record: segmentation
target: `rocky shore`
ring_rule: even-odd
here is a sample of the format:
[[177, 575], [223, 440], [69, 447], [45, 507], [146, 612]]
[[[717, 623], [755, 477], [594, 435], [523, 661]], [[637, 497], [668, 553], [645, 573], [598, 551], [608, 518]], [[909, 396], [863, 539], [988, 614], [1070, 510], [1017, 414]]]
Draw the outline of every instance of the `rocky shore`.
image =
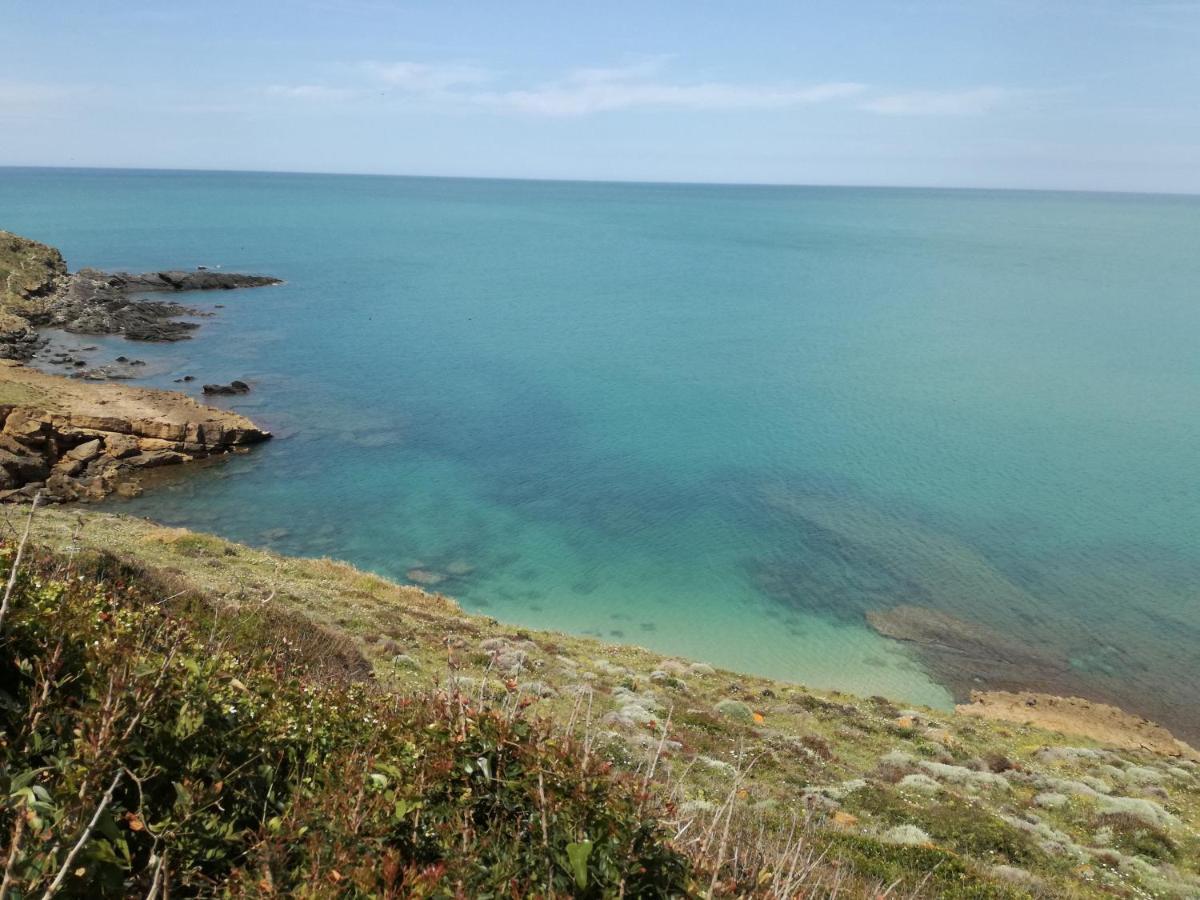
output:
[[121, 272], [109, 273], [87, 268], [71, 274], [59, 250], [7, 232], [0, 232], [0, 357], [29, 361], [43, 344], [36, 329], [49, 326], [80, 334], [122, 335], [134, 341], [173, 341], [186, 339], [197, 324], [179, 318], [203, 314], [176, 301], [137, 299], [138, 294], [223, 290], [280, 284], [277, 278], [200, 269], [189, 271], [174, 270], [137, 274]]
[[[211, 408], [171, 391], [97, 384], [42, 373], [20, 364], [33, 358], [47, 343], [37, 329], [50, 326], [79, 334], [122, 335], [132, 340], [171, 341], [183, 339], [198, 325], [178, 318], [199, 313], [175, 301], [138, 299], [136, 294], [235, 289], [280, 283], [275, 277], [200, 270], [137, 274], [107, 273], [92, 269], [69, 273], [62, 255], [53, 247], [0, 231], [0, 501], [18, 501], [38, 495], [50, 502], [98, 500], [113, 493], [132, 495], [141, 491], [140, 475], [146, 470], [241, 450], [271, 436], [240, 414]], [[236, 381], [229, 389], [215, 384], [208, 393], [244, 393], [248, 386]], [[130, 366], [141, 364], [121, 357], [116, 362]], [[85, 363], [71, 360], [78, 369]]]
[[0, 501], [20, 501], [40, 493], [44, 500], [57, 502], [98, 500], [115, 492], [131, 496], [140, 492], [140, 475], [146, 470], [242, 450], [271, 436], [237, 413], [206, 407], [181, 394], [135, 387], [90, 384], [41, 373], [9, 360], [0, 363]]

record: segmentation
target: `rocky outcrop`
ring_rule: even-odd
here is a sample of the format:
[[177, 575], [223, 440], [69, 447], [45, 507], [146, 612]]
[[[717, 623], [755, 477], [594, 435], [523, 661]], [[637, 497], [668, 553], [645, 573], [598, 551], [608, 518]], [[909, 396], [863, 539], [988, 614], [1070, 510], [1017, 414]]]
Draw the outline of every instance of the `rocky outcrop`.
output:
[[179, 319], [199, 312], [174, 301], [137, 299], [139, 294], [223, 290], [280, 284], [277, 278], [200, 269], [192, 271], [172, 270], [139, 274], [84, 269], [70, 275], [61, 254], [52, 247], [5, 232], [0, 232], [0, 357], [27, 361], [42, 345], [35, 328], [49, 326], [83, 334], [120, 334], [132, 340], [171, 341], [186, 339], [197, 324]]
[[94, 501], [113, 493], [138, 494], [141, 471], [237, 451], [271, 436], [239, 414], [207, 407], [174, 392], [110, 385], [94, 385], [58, 378], [10, 362], [0, 367], [0, 401], [16, 398], [13, 402], [0, 402], [0, 501], [27, 499], [37, 493], [52, 501]]
[[40, 303], [55, 295], [64, 285], [67, 278], [67, 266], [60, 252], [55, 248], [0, 230], [0, 304], [7, 308], [15, 306], [17, 313], [36, 310]]
[[89, 334], [121, 334], [133, 340], [170, 341], [185, 339], [199, 325], [177, 318], [197, 312], [174, 301], [131, 299], [131, 295], [146, 293], [221, 290], [277, 284], [279, 279], [262, 276], [199, 270], [191, 272], [175, 271], [142, 274], [108, 273], [92, 269], [83, 269], [68, 278], [65, 288], [59, 292], [38, 324], [51, 325], [73, 332]]

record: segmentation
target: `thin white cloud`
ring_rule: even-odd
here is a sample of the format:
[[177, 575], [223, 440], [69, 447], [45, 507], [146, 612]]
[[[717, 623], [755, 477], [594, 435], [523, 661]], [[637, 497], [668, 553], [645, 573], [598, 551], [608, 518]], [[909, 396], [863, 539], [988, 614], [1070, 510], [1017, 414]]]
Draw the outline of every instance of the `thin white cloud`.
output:
[[883, 115], [898, 116], [962, 116], [981, 115], [1015, 98], [1020, 92], [993, 86], [987, 86], [961, 90], [939, 91], [917, 91], [887, 94], [871, 98], [859, 104], [859, 109]]
[[566, 81], [577, 83], [602, 83], [648, 79], [658, 74], [670, 59], [670, 56], [663, 55], [651, 57], [619, 66], [607, 67], [584, 67], [571, 70], [566, 77]]
[[373, 62], [365, 64], [366, 71], [376, 79], [396, 89], [414, 93], [434, 93], [486, 83], [494, 77], [490, 71], [475, 65], [460, 63], [431, 64], [408, 61], [399, 61], [388, 63]]
[[643, 109], [716, 110], [777, 110], [842, 101], [861, 111], [890, 116], [967, 116], [984, 114], [1028, 92], [993, 86], [984, 86], [952, 90], [886, 91], [853, 81], [834, 81], [812, 84], [771, 84], [716, 81], [686, 82], [669, 78], [664, 71], [672, 57], [654, 56], [611, 67], [584, 67], [568, 70], [554, 80], [528, 86], [505, 86], [501, 74], [472, 63], [399, 61], [363, 63], [352, 69], [358, 81], [350, 87], [315, 84], [275, 85], [266, 90], [270, 96], [298, 101], [333, 102], [356, 100], [386, 100], [424, 103], [432, 109], [479, 110], [542, 117], [577, 117], [616, 111]]
[[547, 85], [532, 89], [476, 93], [470, 98], [473, 103], [495, 109], [546, 116], [580, 116], [593, 113], [640, 108], [671, 108], [697, 110], [732, 109], [775, 109], [819, 103], [860, 94], [866, 87], [849, 81], [796, 87], [747, 85], [713, 82], [693, 84], [675, 84], [664, 82], [595, 78]]

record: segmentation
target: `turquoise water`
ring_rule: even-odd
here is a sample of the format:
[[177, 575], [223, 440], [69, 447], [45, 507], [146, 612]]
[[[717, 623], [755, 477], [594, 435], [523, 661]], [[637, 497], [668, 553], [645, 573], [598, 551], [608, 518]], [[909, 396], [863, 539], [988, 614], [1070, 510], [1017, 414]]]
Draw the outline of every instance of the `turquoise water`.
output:
[[399, 579], [444, 575], [437, 588], [500, 620], [585, 633], [814, 684], [946, 705], [951, 697], [908, 651], [867, 629], [863, 612], [909, 602], [949, 612], [1036, 645], [1186, 731], [1199, 725], [1192, 699], [1200, 685], [1200, 199], [1166, 197], [969, 191], [637, 185], [248, 174], [0, 170], [0, 226], [61, 246], [71, 265], [142, 270], [203, 264], [283, 276], [284, 287], [191, 298], [201, 308], [224, 304], [189, 343], [160, 346], [101, 340], [95, 363], [124, 352], [150, 361], [148, 382], [170, 386], [184, 372], [206, 381], [246, 378], [256, 391], [233, 405], [279, 434], [269, 446], [122, 505], [125, 510], [298, 554], [331, 554]]

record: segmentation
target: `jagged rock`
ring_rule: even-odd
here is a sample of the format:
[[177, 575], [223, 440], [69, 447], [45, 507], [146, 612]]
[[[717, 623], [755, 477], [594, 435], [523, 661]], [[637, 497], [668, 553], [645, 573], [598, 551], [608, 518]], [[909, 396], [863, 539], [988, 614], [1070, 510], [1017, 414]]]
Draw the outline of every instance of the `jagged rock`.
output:
[[213, 384], [205, 384], [202, 388], [202, 392], [207, 395], [238, 395], [248, 393], [250, 389], [249, 385], [244, 382], [238, 380], [234, 380], [227, 385]]

